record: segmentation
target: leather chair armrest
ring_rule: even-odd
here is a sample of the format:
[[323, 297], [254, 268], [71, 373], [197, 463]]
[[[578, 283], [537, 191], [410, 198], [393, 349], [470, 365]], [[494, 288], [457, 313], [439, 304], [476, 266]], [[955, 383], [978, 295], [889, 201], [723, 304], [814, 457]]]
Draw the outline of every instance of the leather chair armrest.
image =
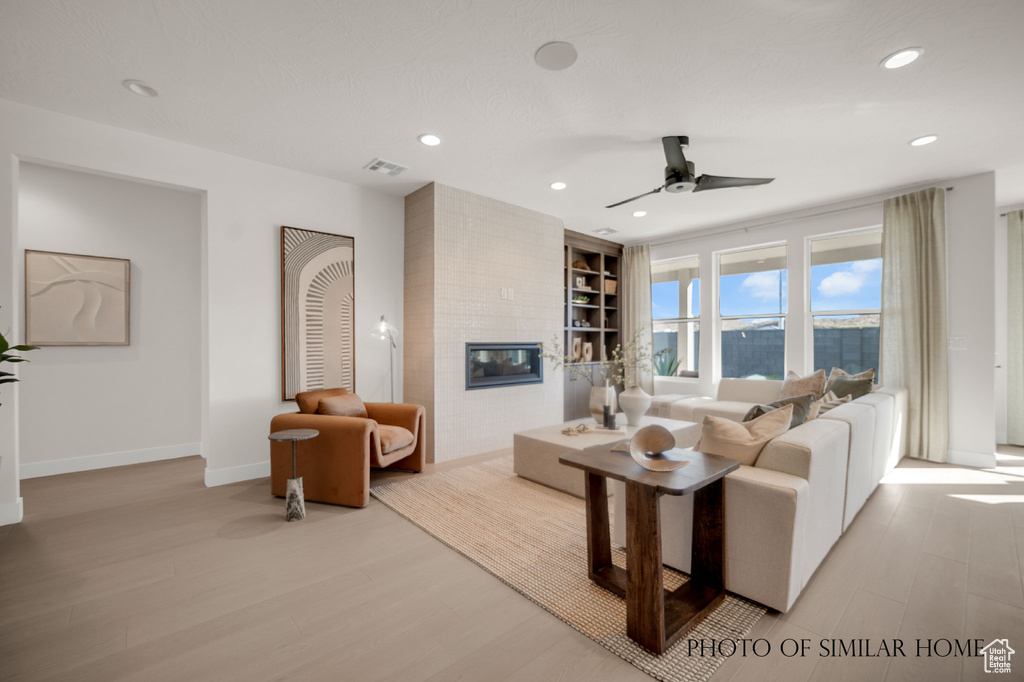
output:
[[425, 419], [425, 408], [419, 405], [409, 404], [379, 403], [364, 403], [369, 417], [380, 424], [403, 427], [418, 437], [418, 428], [421, 419]]
[[315, 414], [288, 413], [275, 416], [271, 422], [271, 432], [293, 429], [316, 429], [323, 435], [330, 435], [334, 438], [354, 439], [354, 442], [360, 442], [376, 430], [376, 425], [372, 419]]

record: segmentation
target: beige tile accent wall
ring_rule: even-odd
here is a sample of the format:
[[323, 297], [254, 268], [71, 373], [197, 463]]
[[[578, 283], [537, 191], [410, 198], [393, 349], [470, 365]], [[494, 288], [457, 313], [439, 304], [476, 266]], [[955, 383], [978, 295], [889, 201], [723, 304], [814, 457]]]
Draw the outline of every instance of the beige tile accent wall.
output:
[[[563, 329], [563, 224], [560, 219], [435, 183], [406, 197], [405, 346], [404, 399], [426, 405], [428, 414], [428, 456], [434, 461], [444, 461], [510, 446], [514, 432], [562, 421], [562, 375], [545, 363], [545, 383], [467, 391], [465, 387], [465, 343], [470, 342], [548, 342]], [[512, 300], [502, 300], [502, 288], [514, 291]]]

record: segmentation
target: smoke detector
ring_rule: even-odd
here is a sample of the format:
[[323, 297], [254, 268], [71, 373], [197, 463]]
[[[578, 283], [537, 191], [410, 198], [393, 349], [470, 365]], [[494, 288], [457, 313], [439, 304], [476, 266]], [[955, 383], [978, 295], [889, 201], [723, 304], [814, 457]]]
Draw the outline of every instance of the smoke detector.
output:
[[392, 177], [395, 177], [408, 170], [408, 168], [395, 163], [378, 158], [375, 158], [362, 168], [368, 170]]

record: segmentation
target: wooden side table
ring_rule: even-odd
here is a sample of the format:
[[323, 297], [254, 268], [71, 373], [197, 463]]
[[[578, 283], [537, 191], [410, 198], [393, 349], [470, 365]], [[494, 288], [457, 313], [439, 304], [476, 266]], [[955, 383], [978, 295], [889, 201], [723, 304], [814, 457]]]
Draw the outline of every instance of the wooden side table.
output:
[[[611, 445], [600, 445], [560, 456], [559, 461], [564, 465], [584, 470], [585, 479], [589, 576], [595, 583], [627, 600], [627, 636], [659, 655], [703, 620], [724, 598], [723, 569], [723, 477], [739, 467], [739, 463], [727, 458], [686, 450], [675, 449], [666, 454], [672, 458], [690, 460], [688, 465], [673, 472], [653, 472], [640, 467], [626, 454], [611, 451]], [[673, 592], [666, 592], [663, 585], [659, 507], [658, 500], [662, 494], [683, 495], [692, 493], [694, 497], [691, 579]], [[627, 561], [626, 571], [612, 564], [606, 478], [624, 481], [626, 485]]]
[[288, 441], [292, 442], [293, 464], [293, 477], [286, 481], [286, 521], [295, 521], [304, 519], [306, 515], [301, 477], [297, 477], [296, 464], [296, 443], [301, 440], [311, 439], [319, 436], [319, 431], [314, 429], [292, 429], [271, 433], [268, 438], [273, 441]]

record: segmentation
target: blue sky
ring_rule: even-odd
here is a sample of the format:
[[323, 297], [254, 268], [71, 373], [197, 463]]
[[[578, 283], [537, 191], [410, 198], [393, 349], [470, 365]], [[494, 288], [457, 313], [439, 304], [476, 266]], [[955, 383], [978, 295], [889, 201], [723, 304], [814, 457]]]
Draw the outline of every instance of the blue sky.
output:
[[[811, 308], [813, 312], [825, 312], [835, 310], [851, 310], [880, 307], [881, 271], [881, 258], [847, 263], [813, 266], [811, 270]], [[737, 315], [754, 316], [785, 312], [788, 283], [787, 272], [783, 270], [724, 276], [721, 280], [721, 314], [726, 316]], [[655, 283], [652, 288], [652, 310], [654, 318], [686, 317], [686, 309], [680, 310], [678, 284], [674, 282]], [[699, 282], [695, 281], [692, 290], [694, 316], [699, 315]]]

